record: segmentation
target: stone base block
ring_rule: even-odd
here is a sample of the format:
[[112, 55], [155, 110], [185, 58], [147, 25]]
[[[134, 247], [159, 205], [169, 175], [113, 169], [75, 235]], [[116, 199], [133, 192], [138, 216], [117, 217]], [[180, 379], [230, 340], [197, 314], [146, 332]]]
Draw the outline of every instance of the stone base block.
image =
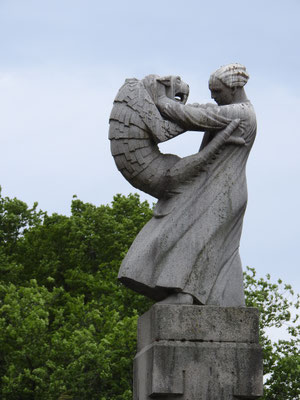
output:
[[262, 353], [258, 340], [258, 313], [256, 309], [248, 308], [225, 308], [204, 306], [156, 304], [145, 314], [139, 319], [138, 330], [138, 352], [134, 361], [134, 400], [160, 399], [165, 400], [216, 400], [257, 399], [262, 396]]

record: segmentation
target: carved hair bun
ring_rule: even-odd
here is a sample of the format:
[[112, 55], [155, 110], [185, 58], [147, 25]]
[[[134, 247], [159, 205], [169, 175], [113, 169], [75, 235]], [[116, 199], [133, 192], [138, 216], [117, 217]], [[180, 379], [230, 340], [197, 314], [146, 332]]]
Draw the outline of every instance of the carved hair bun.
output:
[[238, 63], [233, 63], [221, 67], [218, 69], [212, 74], [211, 75], [210, 80], [217, 78], [228, 87], [243, 87], [247, 82], [249, 78], [249, 75], [244, 66]]

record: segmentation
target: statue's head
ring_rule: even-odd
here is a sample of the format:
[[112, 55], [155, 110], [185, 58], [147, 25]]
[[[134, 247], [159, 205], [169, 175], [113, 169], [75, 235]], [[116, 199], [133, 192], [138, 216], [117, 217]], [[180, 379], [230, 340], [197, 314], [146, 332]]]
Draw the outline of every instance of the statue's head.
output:
[[224, 105], [231, 104], [238, 93], [244, 91], [243, 87], [248, 82], [249, 76], [244, 66], [238, 63], [233, 63], [221, 67], [211, 74], [209, 81], [209, 88], [211, 92], [211, 97], [216, 101], [218, 105]]
[[171, 99], [179, 102], [185, 104], [187, 100], [189, 93], [189, 85], [183, 81], [181, 79], [179, 76], [172, 76], [160, 77], [156, 75], [148, 75], [143, 79], [143, 83], [146, 89], [150, 95], [155, 104], [160, 94], [164, 94]]

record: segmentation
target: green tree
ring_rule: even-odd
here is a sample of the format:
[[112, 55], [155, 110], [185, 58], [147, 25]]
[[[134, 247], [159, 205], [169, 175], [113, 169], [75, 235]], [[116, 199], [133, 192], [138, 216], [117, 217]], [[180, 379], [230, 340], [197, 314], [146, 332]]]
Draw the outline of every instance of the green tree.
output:
[[[263, 400], [296, 400], [300, 398], [300, 333], [299, 316], [298, 312], [300, 305], [300, 298], [299, 294], [295, 294], [291, 286], [283, 283], [280, 278], [277, 283], [272, 283], [270, 275], [267, 275], [265, 279], [256, 277], [256, 271], [252, 268], [247, 268], [244, 278], [246, 301], [247, 306], [259, 308], [260, 314], [260, 341], [263, 348], [264, 360], [264, 373], [265, 377], [264, 394]], [[287, 339], [279, 340], [273, 343], [267, 334], [269, 328], [285, 328]]]
[[[1, 376], [0, 397], [4, 399], [56, 399], [60, 398], [110, 400], [131, 399], [132, 363], [136, 345], [136, 327], [138, 312], [143, 313], [152, 303], [120, 286], [116, 278], [120, 263], [135, 236], [152, 214], [148, 203], [139, 201], [138, 195], [123, 196], [117, 195], [110, 206], [97, 207], [74, 198], [69, 217], [56, 214], [50, 216], [36, 210], [36, 204], [32, 209], [15, 199], [2, 198], [1, 221], [5, 221], [0, 227], [6, 239], [1, 241], [0, 332], [0, 370]], [[16, 225], [6, 223], [8, 217]], [[14, 212], [19, 218], [13, 218]], [[15, 235], [8, 235], [12, 230]]]
[[[0, 193], [0, 376], [0, 398], [6, 400], [48, 399], [53, 400], [127, 400], [132, 399], [132, 360], [135, 354], [137, 317], [151, 307], [151, 302], [120, 285], [117, 280], [117, 274], [122, 259], [139, 230], [151, 218], [152, 212], [147, 202], [140, 202], [138, 195], [115, 196], [111, 205], [95, 206], [73, 198], [70, 216], [54, 214], [50, 216], [38, 210], [36, 204], [31, 208], [16, 199], [2, 198]], [[299, 397], [299, 357], [297, 351], [299, 340], [299, 326], [292, 318], [289, 310], [299, 308], [299, 299], [294, 299], [291, 287], [282, 283], [272, 284], [268, 276], [266, 280], [256, 278], [254, 269], [249, 269], [245, 275], [247, 305], [260, 308], [261, 314], [261, 340], [264, 347], [266, 382], [265, 400], [291, 400]], [[289, 324], [287, 328], [292, 340], [272, 343], [267, 335], [267, 328]]]
[[96, 300], [85, 304], [84, 296], [72, 296], [62, 288], [48, 289], [39, 285], [32, 279], [28, 286], [17, 288], [14, 284], [0, 285], [1, 306], [0, 311], [0, 323], [1, 335], [0, 339], [2, 376], [1, 399], [56, 399], [63, 394], [69, 394], [75, 399], [130, 399], [131, 364], [130, 360], [134, 351], [135, 342], [136, 314], [122, 319], [117, 311], [102, 307]]

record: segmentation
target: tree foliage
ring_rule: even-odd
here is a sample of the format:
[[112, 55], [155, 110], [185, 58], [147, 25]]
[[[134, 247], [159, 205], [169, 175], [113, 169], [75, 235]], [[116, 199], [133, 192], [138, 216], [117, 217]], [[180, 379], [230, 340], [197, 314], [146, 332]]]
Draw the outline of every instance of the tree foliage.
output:
[[[53, 400], [132, 400], [132, 360], [135, 352], [137, 318], [151, 306], [151, 302], [120, 285], [116, 278], [121, 261], [137, 233], [151, 217], [152, 212], [147, 202], [140, 202], [138, 195], [115, 196], [111, 205], [95, 206], [73, 198], [70, 216], [54, 214], [50, 216], [37, 210], [37, 203], [31, 208], [17, 199], [2, 198], [0, 193], [0, 398], [6, 400], [48, 399]], [[291, 287], [280, 282], [274, 286], [268, 276], [266, 280], [256, 278], [254, 269], [249, 269], [245, 276], [245, 284], [248, 305], [258, 307], [261, 312], [261, 337], [265, 355], [265, 370], [267, 377], [265, 399], [290, 400], [299, 398], [299, 356], [296, 349], [299, 344], [299, 329], [290, 314], [290, 309], [300, 307], [298, 302], [288, 298], [293, 295]], [[267, 328], [281, 325], [289, 323], [287, 330], [293, 339], [272, 343], [267, 335]]]
[[[269, 273], [265, 278], [256, 278], [256, 271], [252, 268], [247, 268], [247, 272], [244, 275], [244, 281], [246, 300], [247, 306], [259, 308], [260, 314], [260, 341], [263, 348], [264, 358], [264, 374], [266, 378], [264, 388], [264, 399], [269, 400], [296, 400], [300, 398], [300, 333], [299, 316], [298, 312], [300, 305], [300, 298], [299, 294], [295, 294], [291, 286], [283, 283], [280, 278], [277, 283], [272, 283]], [[279, 328], [284, 329], [286, 338], [273, 343], [268, 336], [268, 331], [275, 328]]]

